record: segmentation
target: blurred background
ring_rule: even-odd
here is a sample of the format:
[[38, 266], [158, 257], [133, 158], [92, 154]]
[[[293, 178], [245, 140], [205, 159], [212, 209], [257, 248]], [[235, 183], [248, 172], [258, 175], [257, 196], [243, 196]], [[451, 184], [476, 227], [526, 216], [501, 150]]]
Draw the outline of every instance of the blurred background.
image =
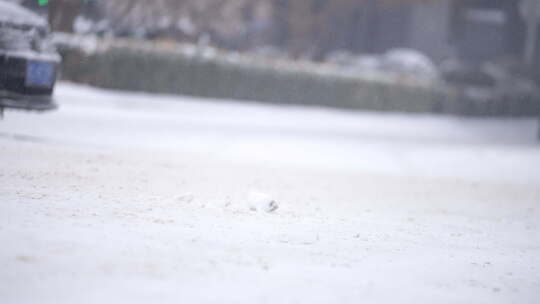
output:
[[[235, 50], [259, 51], [264, 48], [271, 48], [277, 53], [297, 58], [307, 58], [321, 61], [326, 60], [337, 50], [355, 54], [384, 52], [394, 48], [412, 48], [424, 53], [437, 62], [454, 57], [472, 61], [493, 60], [502, 58], [538, 62], [538, 51], [535, 46], [531, 54], [524, 54], [526, 43], [535, 44], [537, 37], [532, 37], [532, 41], [526, 41], [527, 26], [536, 22], [529, 17], [531, 11], [526, 8], [529, 1], [534, 6], [536, 1], [468, 0], [372, 0], [357, 1], [349, 0], [302, 0], [298, 1], [278, 0], [222, 0], [218, 1], [168, 0], [149, 1], [135, 0], [56, 0], [52, 0], [48, 6], [43, 4], [44, 12], [49, 11], [51, 25], [54, 31], [156, 40], [168, 40], [178, 42], [197, 42], [203, 40], [218, 47]], [[23, 4], [39, 10], [40, 0], [23, 0]]]
[[[63, 79], [109, 88], [288, 103], [315, 104], [372, 110], [409, 111], [491, 116], [534, 116], [539, 114], [540, 50], [538, 45], [539, 4], [533, 0], [510, 1], [500, 0], [332, 0], [222, 0], [218, 1], [198, 0], [53, 0], [49, 1], [17, 0], [21, 4], [47, 16], [54, 32], [69, 33], [55, 38], [64, 58]], [[115, 63], [115, 70], [109, 70], [105, 54]], [[146, 73], [130, 73], [130, 66], [136, 66]], [[403, 84], [412, 85], [416, 91], [404, 90]], [[93, 53], [96, 49], [102, 50], [99, 57]], [[404, 98], [396, 104], [396, 95]], [[355, 89], [362, 83], [362, 93]], [[137, 74], [144, 75], [144, 79], [137, 79]], [[217, 85], [208, 88], [208, 81]]]

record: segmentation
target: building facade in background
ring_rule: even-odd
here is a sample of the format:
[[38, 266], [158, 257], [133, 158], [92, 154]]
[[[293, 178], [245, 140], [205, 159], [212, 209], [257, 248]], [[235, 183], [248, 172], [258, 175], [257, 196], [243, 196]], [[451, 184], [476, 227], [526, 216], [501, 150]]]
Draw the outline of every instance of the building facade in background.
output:
[[[282, 10], [279, 20], [286, 20], [287, 25], [283, 27], [286, 32], [282, 36], [288, 37], [283, 44], [291, 49], [292, 54], [312, 53], [317, 59], [336, 49], [343, 49], [358, 53], [380, 53], [393, 48], [411, 48], [423, 52], [436, 61], [446, 58], [458, 56], [468, 61], [475, 62], [497, 59], [503, 57], [519, 57], [523, 55], [526, 32], [525, 20], [520, 11], [520, 5], [528, 0], [515, 1], [501, 0], [439, 0], [435, 1], [423, 0], [367, 0], [363, 1], [335, 0], [330, 1], [312, 0], [308, 1], [276, 0], [278, 10]], [[535, 60], [539, 61], [535, 42]]]
[[328, 54], [337, 50], [345, 50], [355, 53], [381, 53], [393, 48], [411, 48], [426, 54], [435, 61], [458, 57], [469, 62], [480, 62], [505, 58], [525, 60], [527, 49], [532, 62], [539, 63], [538, 38], [538, 16], [527, 14], [528, 3], [539, 2], [535, 0], [290, 0], [225, 0], [221, 1], [197, 0], [50, 0], [48, 6], [40, 6], [37, 0], [18, 0], [24, 5], [45, 14], [48, 10], [51, 25], [55, 30], [71, 32], [78, 29], [74, 26], [82, 11], [95, 22], [101, 22], [100, 33], [150, 39], [167, 39], [196, 42], [203, 38], [220, 47], [245, 51], [268, 46], [277, 47], [292, 56], [323, 60]]

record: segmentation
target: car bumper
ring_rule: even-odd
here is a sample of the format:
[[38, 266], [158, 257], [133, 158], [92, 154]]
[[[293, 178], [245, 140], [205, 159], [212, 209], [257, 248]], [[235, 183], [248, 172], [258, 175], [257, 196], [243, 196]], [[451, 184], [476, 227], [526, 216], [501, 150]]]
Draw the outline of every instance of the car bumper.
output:
[[43, 111], [52, 110], [57, 108], [57, 104], [55, 103], [53, 98], [49, 95], [22, 95], [0, 90], [0, 108], [12, 108], [28, 110]]
[[[26, 57], [22, 53], [20, 57], [13, 54], [7, 55], [0, 52], [0, 70], [4, 73], [0, 73], [0, 108], [12, 108], [41, 111], [50, 110], [57, 108], [52, 96], [56, 78], [56, 71], [58, 62], [49, 58], [43, 57], [30, 56]], [[35, 62], [41, 62], [49, 64], [52, 66], [52, 81], [43, 85], [39, 84], [35, 85], [28, 82], [28, 65], [30, 61]]]

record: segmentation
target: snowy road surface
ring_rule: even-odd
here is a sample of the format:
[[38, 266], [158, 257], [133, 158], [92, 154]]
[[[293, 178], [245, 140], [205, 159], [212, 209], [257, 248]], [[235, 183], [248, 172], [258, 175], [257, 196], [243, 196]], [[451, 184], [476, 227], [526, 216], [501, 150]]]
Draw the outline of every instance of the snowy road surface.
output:
[[[7, 112], [0, 126], [0, 303], [492, 303], [540, 303], [540, 145], [535, 142], [536, 120], [488, 120], [346, 112], [319, 108], [285, 107], [129, 93], [111, 92], [62, 83], [56, 91], [61, 110], [41, 115], [21, 112]], [[280, 206], [272, 214], [249, 211], [247, 198], [251, 190], [269, 194]]]

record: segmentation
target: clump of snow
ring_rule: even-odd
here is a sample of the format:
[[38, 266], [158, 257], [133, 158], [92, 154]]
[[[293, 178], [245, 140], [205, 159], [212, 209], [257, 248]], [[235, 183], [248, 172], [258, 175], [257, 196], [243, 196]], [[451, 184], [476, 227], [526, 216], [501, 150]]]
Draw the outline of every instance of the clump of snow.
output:
[[2, 53], [4, 56], [8, 57], [23, 58], [27, 59], [36, 60], [48, 61], [57, 62], [57, 63], [61, 61], [61, 56], [56, 53], [41, 53], [31, 50], [22, 50], [18, 51], [7, 51]]
[[341, 50], [330, 53], [326, 59], [326, 62], [339, 66], [341, 70], [351, 74], [387, 79], [396, 79], [407, 78], [422, 83], [432, 83], [436, 82], [440, 79], [438, 69], [429, 57], [415, 50], [402, 48], [400, 49], [393, 49], [381, 55], [377, 54], [354, 54], [348, 51]]
[[0, 48], [5, 56], [33, 58], [37, 60], [44, 60], [59, 61], [60, 59], [48, 36], [47, 23], [45, 19], [15, 3], [10, 2], [0, 1]]
[[64, 33], [57, 32], [53, 34], [52, 38], [53, 44], [60, 49], [64, 48], [69, 49], [76, 49], [81, 51], [87, 54], [92, 54], [96, 52], [98, 48], [98, 41], [96, 36], [92, 36], [75, 35]]
[[86, 34], [91, 32], [93, 27], [93, 21], [84, 17], [85, 16], [79, 16], [75, 19], [74, 26], [74, 32], [82, 34]]
[[47, 60], [59, 62], [60, 58], [55, 48], [46, 32], [34, 27], [28, 27], [24, 28], [7, 24], [0, 27], [0, 49], [3, 55], [10, 57], [24, 57], [28, 59], [43, 60]]
[[248, 194], [248, 205], [250, 210], [252, 211], [269, 212], [267, 213], [273, 212], [279, 208], [278, 203], [269, 195], [265, 193], [253, 191]]
[[415, 50], [402, 48], [403, 49], [393, 49], [384, 54], [383, 58], [383, 68], [393, 72], [402, 73], [415, 76], [416, 77], [424, 78], [427, 80], [435, 80], [439, 78], [438, 70], [434, 63], [425, 55]]
[[201, 58], [208, 60], [210, 60], [215, 59], [217, 55], [217, 51], [215, 48], [209, 47], [201, 47], [200, 50], [200, 54]]
[[33, 35], [34, 35], [33, 31], [25, 31], [21, 29], [14, 28], [8, 27], [0, 27], [0, 47], [5, 50], [14, 50], [31, 49], [32, 45]]
[[187, 16], [184, 16], [177, 20], [177, 27], [185, 33], [189, 35], [195, 35], [197, 30], [196, 26], [191, 19]]
[[381, 68], [382, 62], [381, 58], [379, 56], [373, 55], [362, 55], [357, 58], [355, 62], [356, 66], [366, 69], [372, 70], [376, 70]]
[[0, 23], [6, 22], [21, 25], [30, 25], [42, 27], [48, 26], [46, 20], [37, 14], [27, 9], [26, 9], [15, 3], [0, 1]]
[[74, 33], [82, 35], [101, 35], [106, 36], [111, 34], [112, 29], [109, 20], [103, 20], [95, 21], [91, 19], [87, 18], [83, 16], [79, 16], [75, 19], [74, 26]]
[[178, 202], [191, 203], [194, 199], [195, 198], [193, 194], [188, 192], [188, 193], [183, 194], [177, 197], [176, 199]]

